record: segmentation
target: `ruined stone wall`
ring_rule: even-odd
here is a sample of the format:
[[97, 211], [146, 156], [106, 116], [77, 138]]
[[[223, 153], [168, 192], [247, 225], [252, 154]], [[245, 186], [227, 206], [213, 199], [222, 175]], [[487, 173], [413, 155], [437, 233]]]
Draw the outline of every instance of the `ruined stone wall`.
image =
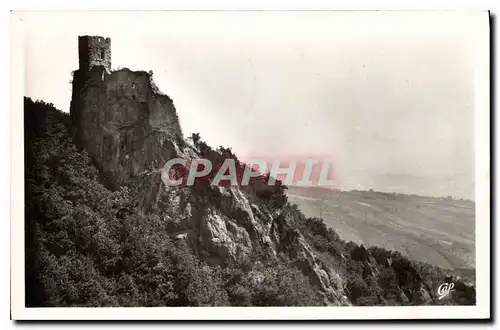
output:
[[75, 138], [79, 146], [85, 148], [96, 161], [107, 181], [115, 187], [130, 182], [134, 178], [154, 169], [160, 168], [165, 160], [175, 157], [173, 143], [183, 139], [181, 130], [175, 108], [172, 101], [168, 96], [154, 92], [150, 82], [150, 74], [143, 71], [133, 71], [125, 69], [109, 73], [101, 66], [75, 72], [73, 83], [73, 97], [71, 107], [71, 114], [75, 131]]
[[79, 62], [81, 71], [87, 71], [91, 68], [97, 66], [102, 66], [109, 72], [111, 69], [111, 39], [98, 36], [80, 36], [78, 45], [79, 51]]

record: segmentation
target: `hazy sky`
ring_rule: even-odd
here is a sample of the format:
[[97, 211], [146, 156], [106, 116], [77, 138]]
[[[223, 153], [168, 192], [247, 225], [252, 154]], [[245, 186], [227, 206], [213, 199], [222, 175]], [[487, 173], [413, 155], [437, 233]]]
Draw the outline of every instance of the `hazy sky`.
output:
[[126, 67], [138, 70], [153, 70], [156, 85], [174, 100], [185, 136], [197, 131], [208, 144], [230, 146], [242, 158], [258, 155], [302, 157], [306, 155], [326, 156], [333, 160], [338, 188], [396, 191], [429, 195], [447, 195], [474, 198], [474, 75], [477, 63], [477, 28], [482, 17], [463, 13], [355, 12], [180, 12], [61, 13], [24, 13], [26, 95], [53, 103], [62, 110], [69, 111], [71, 92], [71, 71], [78, 68], [77, 36], [87, 34], [112, 37], [112, 68]]

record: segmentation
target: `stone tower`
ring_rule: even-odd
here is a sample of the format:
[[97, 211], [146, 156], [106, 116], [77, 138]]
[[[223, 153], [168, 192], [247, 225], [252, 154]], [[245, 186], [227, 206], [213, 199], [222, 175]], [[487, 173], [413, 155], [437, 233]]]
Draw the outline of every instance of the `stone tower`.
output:
[[80, 71], [88, 71], [92, 68], [98, 66], [103, 66], [107, 72], [111, 72], [111, 39], [98, 36], [79, 36], [78, 42], [79, 54], [79, 67]]

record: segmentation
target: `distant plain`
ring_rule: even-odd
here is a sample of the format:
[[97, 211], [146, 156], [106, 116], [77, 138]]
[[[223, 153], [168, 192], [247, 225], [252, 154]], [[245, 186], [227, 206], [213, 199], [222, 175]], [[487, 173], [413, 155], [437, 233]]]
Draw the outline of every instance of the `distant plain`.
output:
[[322, 218], [327, 225], [338, 233], [342, 239], [370, 246], [379, 246], [389, 250], [396, 250], [413, 259], [436, 265], [445, 268], [458, 270], [467, 273], [473, 272], [475, 267], [475, 203], [471, 200], [384, 193], [369, 191], [343, 191], [320, 188], [292, 187], [288, 188], [288, 199], [298, 205], [307, 216]]

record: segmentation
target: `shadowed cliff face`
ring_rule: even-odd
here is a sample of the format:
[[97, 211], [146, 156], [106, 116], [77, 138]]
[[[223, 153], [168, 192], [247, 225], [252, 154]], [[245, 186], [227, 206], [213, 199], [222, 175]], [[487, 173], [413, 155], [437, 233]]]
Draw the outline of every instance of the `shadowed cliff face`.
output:
[[136, 177], [155, 168], [161, 167], [164, 161], [175, 156], [175, 151], [169, 140], [176, 141], [182, 141], [182, 134], [175, 108], [171, 99], [167, 96], [156, 92], [149, 73], [141, 71], [133, 71], [126, 69], [107, 73], [103, 67], [93, 67], [90, 71], [78, 71], [74, 72], [73, 95], [70, 111], [74, 127], [75, 138], [79, 146], [86, 149], [95, 160], [100, 168], [107, 184], [115, 188], [125, 183], [129, 183]]

